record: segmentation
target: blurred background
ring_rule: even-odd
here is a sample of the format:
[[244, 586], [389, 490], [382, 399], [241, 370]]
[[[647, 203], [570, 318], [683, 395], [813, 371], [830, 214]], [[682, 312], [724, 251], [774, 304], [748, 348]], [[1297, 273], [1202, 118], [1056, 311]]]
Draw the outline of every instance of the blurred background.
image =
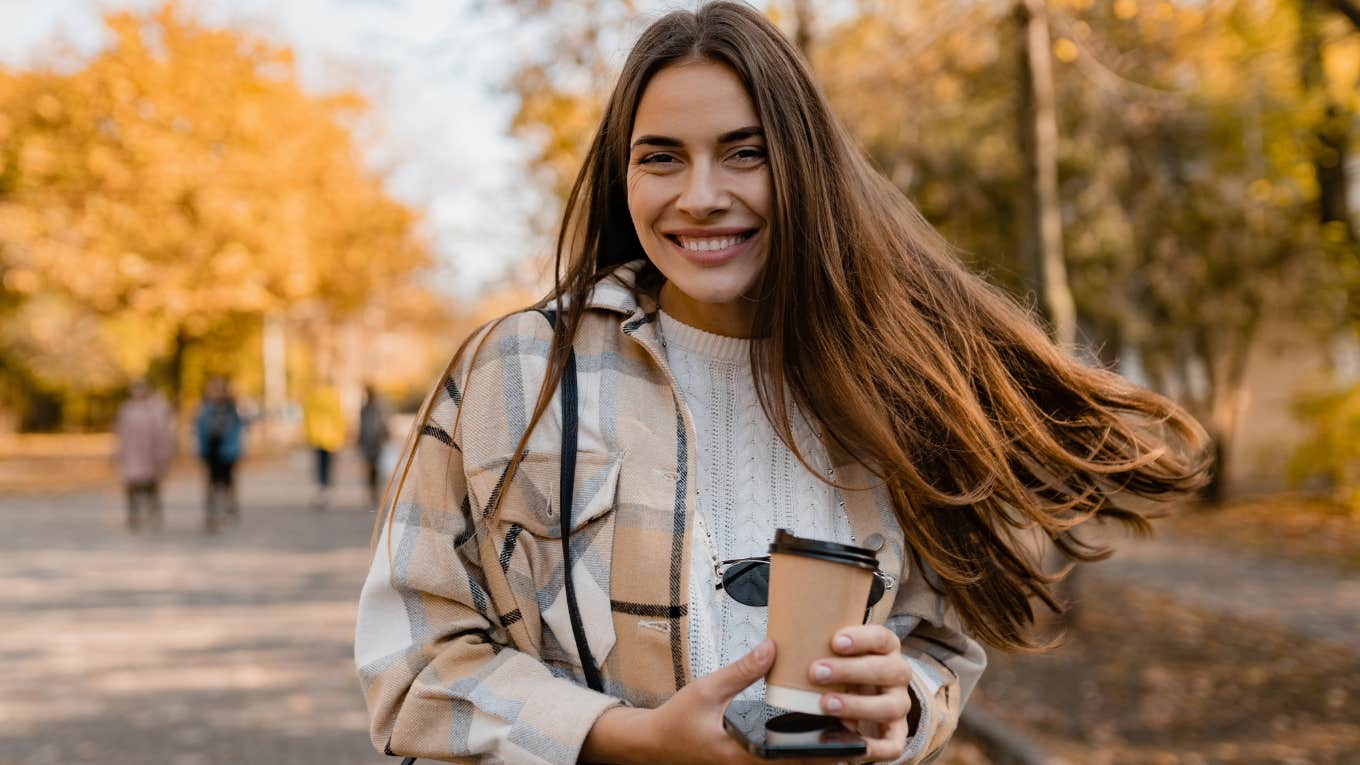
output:
[[[375, 763], [348, 646], [374, 518], [371, 480], [385, 481], [413, 413], [462, 338], [480, 323], [544, 294], [561, 203], [633, 37], [665, 10], [694, 4], [617, 0], [48, 0], [0, 0], [0, 661], [0, 763]], [[1048, 623], [1061, 645], [1046, 656], [994, 656], [947, 763], [1360, 763], [1360, 13], [1359, 0], [772, 0], [756, 3], [797, 42], [839, 114], [875, 164], [940, 228], [969, 266], [1031, 306], [1075, 353], [1183, 402], [1213, 435], [1216, 478], [1202, 496], [1160, 523], [1155, 541], [1108, 537], [1116, 553], [1063, 585], [1076, 607]]]

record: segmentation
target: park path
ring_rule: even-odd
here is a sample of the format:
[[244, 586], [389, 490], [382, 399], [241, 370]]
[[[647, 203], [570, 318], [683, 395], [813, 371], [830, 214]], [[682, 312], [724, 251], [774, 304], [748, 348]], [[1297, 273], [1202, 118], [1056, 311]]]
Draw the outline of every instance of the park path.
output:
[[[202, 535], [197, 475], [183, 474], [168, 484], [166, 529], [132, 536], [124, 529], [121, 497], [114, 488], [46, 496], [0, 497], [0, 717], [0, 765], [95, 762], [107, 765], [229, 765], [255, 763], [352, 765], [391, 762], [370, 750], [366, 734], [366, 716], [350, 660], [355, 600], [367, 566], [373, 514], [361, 496], [354, 459], [341, 465], [342, 486], [331, 512], [311, 512], [307, 455], [246, 465], [241, 475], [244, 523], [214, 536]], [[1360, 649], [1360, 577], [1168, 535], [1150, 540], [1111, 539], [1117, 550], [1112, 560], [1086, 568], [1093, 575], [1153, 590], [1216, 613], [1285, 626], [1305, 636]]]
[[367, 568], [369, 536], [374, 517], [357, 482], [357, 460], [342, 461], [340, 489], [328, 513], [311, 511], [307, 454], [242, 467], [243, 523], [211, 537], [202, 533], [199, 480], [192, 472], [175, 477], [167, 487], [166, 527], [162, 532], [131, 535], [124, 529], [121, 497], [114, 488], [52, 496], [0, 497], [0, 721], [0, 765], [95, 762], [105, 765], [224, 765], [242, 763], [354, 764], [388, 762], [368, 746], [364, 708], [352, 665], [351, 642], [357, 594]]
[[1147, 540], [1105, 535], [1105, 542], [1113, 546], [1116, 552], [1109, 560], [1087, 567], [1092, 575], [1161, 593], [1182, 602], [1214, 613], [1250, 621], [1270, 623], [1309, 638], [1329, 642], [1360, 651], [1360, 574], [1344, 572], [1334, 567], [1287, 560], [1255, 550], [1215, 545], [1181, 536], [1161, 534]]

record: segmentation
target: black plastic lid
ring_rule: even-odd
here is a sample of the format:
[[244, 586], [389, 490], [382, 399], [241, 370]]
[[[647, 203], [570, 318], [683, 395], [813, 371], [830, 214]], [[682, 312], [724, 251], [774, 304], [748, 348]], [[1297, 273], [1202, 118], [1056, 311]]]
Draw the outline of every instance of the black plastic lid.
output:
[[873, 570], [877, 570], [877, 559], [875, 551], [865, 548], [825, 541], [798, 537], [783, 528], [776, 530], [775, 538], [768, 549], [771, 554], [787, 554], [811, 557]]

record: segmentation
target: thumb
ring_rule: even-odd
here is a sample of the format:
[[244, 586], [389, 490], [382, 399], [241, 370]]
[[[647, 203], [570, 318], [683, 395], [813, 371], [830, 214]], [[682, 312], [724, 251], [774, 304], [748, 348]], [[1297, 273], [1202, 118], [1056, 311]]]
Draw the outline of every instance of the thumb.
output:
[[725, 701], [734, 697], [744, 689], [763, 677], [770, 670], [775, 654], [775, 647], [773, 641], [766, 639], [746, 655], [714, 672], [704, 678], [706, 693], [716, 700]]

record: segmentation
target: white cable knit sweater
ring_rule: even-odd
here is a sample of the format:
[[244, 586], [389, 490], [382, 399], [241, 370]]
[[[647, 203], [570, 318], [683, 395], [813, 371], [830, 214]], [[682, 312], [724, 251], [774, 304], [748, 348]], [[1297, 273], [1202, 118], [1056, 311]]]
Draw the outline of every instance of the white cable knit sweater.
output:
[[[713, 561], [765, 555], [776, 528], [786, 528], [801, 536], [853, 544], [853, 537], [837, 491], [804, 467], [776, 434], [758, 401], [749, 361], [751, 340], [719, 336], [682, 324], [665, 312], [659, 312], [659, 325], [669, 362], [691, 414], [697, 435], [697, 482], [698, 516], [693, 526], [688, 614], [692, 676], [704, 676], [747, 653], [765, 637], [766, 609], [743, 606], [715, 588]], [[830, 464], [813, 428], [795, 415], [794, 435], [807, 460], [826, 477]], [[763, 699], [763, 681], [744, 691], [738, 698]]]

